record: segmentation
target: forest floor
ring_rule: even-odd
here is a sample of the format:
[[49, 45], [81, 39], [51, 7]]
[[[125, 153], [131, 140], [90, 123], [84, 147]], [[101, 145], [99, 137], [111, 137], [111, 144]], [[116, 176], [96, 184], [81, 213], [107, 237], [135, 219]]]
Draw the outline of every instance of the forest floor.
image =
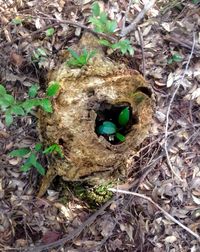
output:
[[[12, 158], [7, 154], [14, 149], [28, 147], [32, 148], [39, 141], [37, 129], [37, 120], [33, 113], [25, 116], [15, 116], [12, 125], [6, 128], [5, 115], [1, 110], [0, 119], [0, 251], [104, 251], [147, 251], [152, 252], [168, 251], [173, 252], [200, 251], [200, 87], [200, 6], [198, 0], [178, 1], [158, 0], [145, 14], [134, 29], [130, 30], [125, 36], [134, 47], [134, 55], [126, 59], [128, 63], [141, 72], [151, 85], [156, 105], [150, 133], [136, 155], [132, 157], [132, 171], [127, 183], [122, 186], [123, 192], [117, 194], [102, 206], [92, 209], [71, 192], [71, 197], [65, 202], [60, 200], [61, 192], [52, 187], [43, 198], [36, 197], [41, 180], [41, 177], [34, 168], [27, 172], [21, 172], [19, 168], [24, 160], [20, 158]], [[65, 0], [32, 0], [28, 1], [18, 0], [0, 0], [0, 82], [18, 101], [28, 97], [28, 89], [37, 82], [40, 87], [39, 95], [44, 93], [47, 73], [59, 64], [60, 54], [73, 44], [78, 42], [85, 29], [80, 27], [80, 23], [92, 30], [87, 18], [91, 15], [92, 0], [75, 1]], [[142, 11], [148, 0], [134, 1], [123, 0], [115, 1], [99, 1], [101, 7], [108, 15], [110, 19], [116, 19], [119, 28], [115, 35], [120, 33], [124, 23], [127, 27]], [[41, 163], [46, 167], [46, 160], [41, 157]], [[46, 31], [51, 28], [55, 29], [50, 35]], [[138, 194], [130, 195], [126, 191], [131, 191]], [[32, 57], [40, 54], [35, 60]]]

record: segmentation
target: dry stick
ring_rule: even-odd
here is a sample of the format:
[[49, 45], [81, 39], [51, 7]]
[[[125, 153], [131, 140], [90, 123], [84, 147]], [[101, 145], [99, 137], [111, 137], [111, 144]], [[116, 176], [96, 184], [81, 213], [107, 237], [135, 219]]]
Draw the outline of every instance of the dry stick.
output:
[[136, 26], [145, 15], [147, 11], [152, 8], [156, 1], [157, 0], [149, 0], [147, 4], [145, 5], [143, 9], [137, 16], [129, 26], [123, 28], [120, 35], [123, 37], [127, 35], [129, 33], [134, 30]]
[[126, 29], [125, 28], [125, 26], [127, 18], [130, 8], [132, 1], [133, 0], [129, 0], [128, 6], [126, 12], [125, 13], [124, 22], [123, 20], [122, 30]]
[[[53, 26], [59, 26], [61, 24], [65, 24], [76, 27], [79, 27], [87, 31], [92, 33], [106, 38], [112, 41], [116, 41], [117, 40], [113, 37], [104, 33], [94, 31], [93, 29], [86, 26], [80, 23], [76, 22], [74, 22], [66, 20], [58, 20], [54, 18], [44, 18], [42, 19], [46, 19], [50, 20], [55, 21], [55, 23], [50, 25], [48, 25], [42, 28], [31, 33], [20, 38], [17, 38], [12, 41], [8, 43], [7, 42], [5, 43], [0, 44], [0, 48], [4, 47], [5, 46], [9, 46], [18, 41], [22, 41], [34, 35], [44, 31], [45, 30], [52, 27]], [[34, 17], [33, 15], [32, 17]]]
[[[44, 245], [36, 246], [32, 248], [30, 247], [25, 249], [24, 247], [23, 250], [25, 252], [39, 252], [43, 250], [53, 248], [59, 246], [63, 246], [65, 243], [78, 237], [85, 228], [90, 226], [96, 219], [99, 215], [101, 215], [104, 211], [113, 201], [117, 200], [118, 196], [113, 196], [110, 200], [106, 202], [103, 206], [88, 218], [83, 224], [68, 235], [65, 237], [57, 241]], [[21, 249], [16, 249], [19, 250]]]
[[179, 83], [173, 94], [169, 103], [168, 109], [167, 110], [166, 119], [165, 132], [165, 136], [164, 141], [165, 139], [164, 146], [164, 147], [166, 154], [167, 163], [171, 170], [174, 175], [181, 181], [183, 181], [180, 177], [176, 172], [174, 169], [169, 156], [168, 147], [168, 133], [169, 121], [169, 117], [171, 110], [172, 104], [177, 93], [184, 79], [188, 69], [189, 65], [190, 62], [194, 51], [195, 45], [195, 33], [193, 33], [193, 43], [191, 52], [188, 60], [183, 74], [180, 80], [179, 79]]
[[144, 79], [146, 77], [145, 62], [145, 58], [144, 47], [143, 38], [139, 25], [138, 28], [137, 27], [139, 37], [141, 50], [142, 52], [142, 68]]
[[171, 215], [161, 207], [149, 197], [145, 195], [137, 193], [124, 190], [122, 190], [116, 189], [112, 188], [107, 189], [112, 192], [127, 194], [142, 198], [148, 201], [154, 205], [157, 208], [169, 219], [173, 222], [180, 226], [181, 227], [186, 231], [196, 238], [200, 241], [200, 236], [194, 232], [186, 226], [180, 222]]

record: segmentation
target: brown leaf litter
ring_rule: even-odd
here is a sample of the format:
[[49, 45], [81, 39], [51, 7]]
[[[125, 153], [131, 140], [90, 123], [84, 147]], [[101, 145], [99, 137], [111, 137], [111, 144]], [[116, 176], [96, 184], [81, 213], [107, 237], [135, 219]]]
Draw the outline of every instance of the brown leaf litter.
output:
[[[129, 177], [122, 189], [134, 191], [149, 197], [168, 213], [198, 235], [200, 231], [199, 213], [200, 197], [200, 118], [199, 101], [200, 97], [199, 86], [200, 79], [199, 66], [199, 56], [200, 40], [199, 36], [200, 20], [199, 8], [190, 1], [171, 1], [163, 0], [156, 3], [139, 23], [140, 32], [136, 29], [127, 35], [135, 49], [135, 58], [129, 58], [129, 65], [139, 66], [137, 70], [141, 72], [145, 69], [146, 78], [151, 85], [156, 99], [156, 108], [150, 135], [141, 145], [137, 153], [132, 157], [128, 169]], [[65, 251], [109, 251], [199, 251], [199, 245], [197, 239], [167, 217], [151, 203], [141, 198], [118, 194], [99, 210], [92, 210], [71, 192], [67, 202], [60, 198], [61, 192], [52, 187], [43, 198], [36, 198], [40, 180], [39, 176], [35, 170], [25, 173], [18, 171], [22, 160], [10, 158], [7, 154], [13, 149], [32, 146], [39, 141], [36, 129], [36, 120], [34, 116], [14, 117], [14, 123], [7, 129], [1, 113], [0, 124], [0, 227], [0, 251], [33, 251], [33, 248], [39, 250], [57, 251], [61, 248]], [[41, 83], [41, 94], [45, 88], [45, 74], [56, 66], [66, 48], [78, 42], [81, 29], [58, 21], [61, 20], [72, 20], [88, 26], [87, 19], [90, 14], [91, 1], [69, 1], [57, 0], [52, 2], [47, 0], [37, 1], [10, 0], [5, 2], [0, 0], [0, 48], [0, 81], [12, 95], [21, 100], [27, 97], [28, 87], [35, 83]], [[117, 20], [119, 27], [123, 27], [125, 16], [127, 26], [137, 15], [147, 1], [142, 1], [129, 5], [128, 0], [118, 1], [101, 1], [101, 7], [109, 14], [110, 18]], [[165, 140], [166, 115], [170, 100], [186, 67], [193, 43], [193, 33], [195, 33], [195, 42], [193, 56], [177, 93], [173, 101], [169, 117], [168, 138], [168, 150], [170, 160], [181, 181], [173, 175], [166, 161], [164, 148]], [[46, 55], [40, 63], [33, 63], [33, 53], [39, 48], [45, 49]], [[55, 27], [55, 34], [50, 38], [46, 38], [45, 33], [46, 27]], [[169, 60], [176, 54], [180, 55], [183, 60], [169, 64]], [[19, 16], [23, 23], [14, 26], [12, 20]], [[42, 164], [46, 166], [46, 160], [41, 159]]]

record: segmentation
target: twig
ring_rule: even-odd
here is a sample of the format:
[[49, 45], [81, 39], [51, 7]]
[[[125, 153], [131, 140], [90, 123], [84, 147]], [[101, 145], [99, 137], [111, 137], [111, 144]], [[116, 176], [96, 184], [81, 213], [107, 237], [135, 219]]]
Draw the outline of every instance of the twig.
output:
[[136, 26], [145, 15], [147, 11], [148, 11], [152, 8], [156, 1], [157, 0], [149, 0], [147, 4], [145, 5], [143, 9], [132, 22], [132, 23], [123, 29], [122, 30], [120, 35], [123, 37], [127, 35], [129, 33], [134, 30]]
[[142, 70], [144, 78], [146, 77], [145, 63], [145, 59], [144, 48], [143, 38], [139, 25], [138, 28], [137, 27], [139, 37], [141, 50], [142, 52]]
[[182, 228], [193, 236], [200, 241], [200, 236], [196, 233], [194, 232], [189, 228], [176, 219], [161, 207], [149, 197], [145, 195], [133, 192], [122, 190], [111, 188], [110, 187], [109, 191], [119, 193], [127, 194], [142, 198], [148, 201], [154, 205], [157, 208], [169, 219], [173, 222], [180, 226]]
[[[78, 22], [75, 22], [67, 20], [58, 20], [55, 18], [50, 18], [42, 17], [43, 19], [47, 19], [55, 22], [55, 23], [48, 25], [27, 35], [23, 36], [19, 38], [17, 38], [12, 41], [8, 43], [7, 42], [5, 43], [0, 44], [0, 48], [4, 47], [5, 46], [9, 46], [18, 41], [20, 41], [20, 42], [39, 33], [44, 31], [53, 26], [59, 26], [61, 24], [65, 24], [76, 27], [79, 27], [87, 31], [92, 33], [103, 37], [108, 39], [112, 41], [116, 41], [116, 39], [114, 37], [104, 33], [94, 31], [93, 29], [86, 26]], [[31, 17], [35, 17], [37, 16], [33, 16]]]
[[90, 226], [96, 219], [99, 215], [101, 215], [104, 211], [113, 201], [117, 200], [118, 196], [114, 196], [108, 201], [98, 210], [87, 219], [82, 225], [65, 237], [57, 241], [44, 245], [36, 246], [33, 248], [30, 247], [30, 248], [23, 249], [24, 252], [39, 252], [43, 250], [53, 248], [58, 246], [62, 246], [67, 242], [71, 240], [73, 240], [79, 236], [85, 228]]
[[169, 104], [166, 115], [165, 135], [165, 139], [164, 137], [165, 142], [164, 143], [164, 147], [166, 154], [167, 163], [170, 168], [172, 172], [179, 180], [183, 181], [180, 177], [176, 172], [174, 169], [169, 156], [168, 147], [168, 133], [169, 121], [169, 117], [171, 110], [172, 105], [175, 97], [184, 79], [188, 69], [189, 65], [190, 62], [194, 51], [195, 45], [195, 33], [193, 33], [193, 43], [190, 55], [188, 60], [183, 74], [179, 81], [179, 83], [173, 94], [169, 103]]
[[125, 26], [127, 18], [130, 8], [132, 1], [133, 0], [129, 0], [128, 6], [126, 12], [125, 11], [125, 16], [123, 21], [122, 30], [126, 29], [125, 28]]

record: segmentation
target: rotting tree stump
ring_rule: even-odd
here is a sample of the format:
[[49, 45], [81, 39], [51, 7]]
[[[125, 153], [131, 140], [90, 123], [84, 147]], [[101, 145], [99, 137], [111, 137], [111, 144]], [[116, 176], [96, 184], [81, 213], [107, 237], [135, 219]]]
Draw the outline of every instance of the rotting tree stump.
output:
[[[127, 160], [134, 152], [148, 134], [151, 123], [153, 110], [152, 105], [151, 90], [148, 83], [144, 79], [136, 70], [129, 69], [125, 65], [114, 62], [105, 56], [98, 42], [97, 38], [90, 34], [86, 33], [74, 49], [79, 51], [85, 48], [89, 51], [96, 50], [96, 56], [90, 60], [89, 64], [81, 68], [70, 69], [65, 62], [49, 75], [49, 83], [56, 80], [60, 85], [60, 90], [53, 102], [53, 114], [47, 114], [41, 111], [38, 112], [39, 124], [39, 131], [43, 141], [46, 146], [56, 143], [62, 147], [64, 158], [53, 157], [49, 162], [49, 167], [40, 187], [39, 196], [44, 194], [55, 176], [58, 175], [67, 181], [77, 181], [86, 180], [94, 184], [99, 183], [117, 178], [125, 178], [127, 169]], [[123, 133], [127, 139], [123, 142], [117, 141], [110, 141], [103, 136], [98, 134], [96, 129], [101, 120], [102, 115], [108, 119], [115, 120], [116, 115], [125, 107], [129, 108], [131, 112], [129, 123]]]

